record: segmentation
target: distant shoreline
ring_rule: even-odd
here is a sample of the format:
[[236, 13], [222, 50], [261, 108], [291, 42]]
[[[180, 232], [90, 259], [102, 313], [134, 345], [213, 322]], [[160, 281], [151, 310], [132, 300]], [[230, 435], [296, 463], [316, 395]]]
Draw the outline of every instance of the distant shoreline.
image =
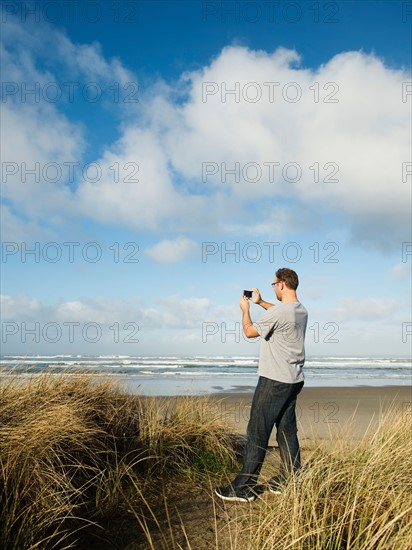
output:
[[[369, 427], [373, 430], [384, 412], [390, 408], [407, 416], [412, 420], [412, 386], [384, 386], [382, 387], [304, 387], [297, 400], [297, 412], [299, 435], [300, 439], [321, 439], [328, 438], [333, 434], [341, 433], [345, 429], [345, 425], [351, 425], [351, 433], [356, 437], [362, 437]], [[250, 406], [252, 396], [236, 393], [226, 395], [229, 404], [237, 408]], [[238, 414], [237, 428], [241, 433], [245, 433], [248, 415], [245, 410], [243, 414]], [[221, 394], [213, 398], [222, 398]]]
[[[299, 436], [301, 441], [327, 439], [334, 435], [349, 435], [344, 430], [348, 430], [355, 439], [361, 438], [368, 430], [374, 432], [383, 415], [390, 409], [395, 412], [410, 418], [412, 424], [412, 386], [391, 386], [369, 387], [304, 387], [297, 400], [297, 416]], [[254, 389], [250, 387], [237, 387], [236, 391], [215, 393], [203, 396], [191, 395], [190, 398], [208, 398], [215, 402], [220, 411], [222, 418], [229, 423], [234, 432], [245, 435]], [[270, 445], [276, 445], [275, 432], [271, 438]], [[170, 396], [152, 396], [156, 399], [170, 399]], [[175, 396], [171, 399], [179, 399], [184, 396]]]
[[[237, 392], [252, 393], [257, 382], [258, 358], [237, 356], [188, 356], [184, 357], [166, 356], [104, 356], [62, 355], [46, 356], [3, 356], [0, 362], [1, 371], [24, 376], [30, 373], [81, 374], [103, 377], [120, 382], [131, 392], [147, 395], [205, 395]], [[305, 379], [305, 387], [364, 387], [409, 386], [412, 382], [412, 367], [409, 359], [397, 357], [347, 357], [341, 358], [330, 356], [325, 358], [317, 357], [307, 357], [304, 369]]]

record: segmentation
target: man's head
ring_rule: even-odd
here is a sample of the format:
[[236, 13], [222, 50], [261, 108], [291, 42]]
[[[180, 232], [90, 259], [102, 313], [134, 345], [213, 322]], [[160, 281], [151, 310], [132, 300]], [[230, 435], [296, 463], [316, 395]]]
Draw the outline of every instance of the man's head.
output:
[[296, 290], [299, 284], [298, 276], [297, 276], [296, 272], [288, 268], [281, 268], [276, 271], [273, 286], [277, 297], [279, 301], [289, 300], [293, 301], [297, 300], [296, 295]]
[[288, 268], [279, 268], [275, 274], [276, 279], [284, 282], [289, 289], [296, 290], [299, 284], [298, 276], [295, 271]]

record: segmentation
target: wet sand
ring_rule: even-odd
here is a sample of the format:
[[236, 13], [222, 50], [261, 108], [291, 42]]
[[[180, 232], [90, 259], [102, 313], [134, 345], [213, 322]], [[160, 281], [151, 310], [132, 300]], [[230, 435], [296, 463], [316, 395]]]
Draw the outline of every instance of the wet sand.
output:
[[[357, 438], [361, 438], [369, 428], [369, 432], [373, 432], [386, 411], [392, 409], [405, 415], [409, 418], [412, 426], [412, 386], [388, 386], [386, 387], [304, 387], [298, 398], [297, 405], [297, 412], [299, 436], [299, 440], [329, 439], [333, 435], [339, 434]], [[245, 434], [248, 420], [253, 393], [245, 393], [241, 387], [236, 393], [221, 393], [213, 395], [212, 399], [217, 403], [222, 415], [236, 433]], [[275, 443], [275, 432], [271, 438], [270, 445]]]

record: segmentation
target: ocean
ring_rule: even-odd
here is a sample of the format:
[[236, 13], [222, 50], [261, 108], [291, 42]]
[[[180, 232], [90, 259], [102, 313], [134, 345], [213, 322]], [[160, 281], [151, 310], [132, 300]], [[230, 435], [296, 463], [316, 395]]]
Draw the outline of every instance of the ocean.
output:
[[[162, 395], [203, 394], [238, 391], [243, 392], [252, 392], [256, 384], [258, 359], [254, 357], [195, 356], [189, 357], [166, 357], [115, 355], [94, 356], [76, 355], [33, 355], [29, 356], [10, 355], [1, 357], [0, 364], [3, 375], [30, 376], [45, 372], [50, 372], [57, 376], [60, 372], [85, 373], [95, 376], [113, 378], [123, 382], [129, 390], [147, 395]], [[407, 358], [361, 357], [307, 357], [304, 369], [306, 386], [314, 387], [359, 386], [412, 386], [412, 367], [411, 360]]]

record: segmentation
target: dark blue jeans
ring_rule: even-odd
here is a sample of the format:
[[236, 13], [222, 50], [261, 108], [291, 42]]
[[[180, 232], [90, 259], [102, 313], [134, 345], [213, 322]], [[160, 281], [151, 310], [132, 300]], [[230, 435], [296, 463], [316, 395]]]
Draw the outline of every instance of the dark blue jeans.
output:
[[257, 386], [254, 394], [247, 431], [247, 436], [243, 456], [243, 466], [241, 471], [232, 483], [235, 490], [251, 488], [256, 485], [265, 456], [271, 432], [275, 424], [277, 428], [277, 438], [281, 460], [281, 466], [279, 474], [279, 479], [286, 480], [290, 473], [300, 468], [300, 450], [297, 435], [297, 429], [295, 409], [297, 397], [305, 382], [293, 384], [279, 382], [263, 377], [259, 377]]

